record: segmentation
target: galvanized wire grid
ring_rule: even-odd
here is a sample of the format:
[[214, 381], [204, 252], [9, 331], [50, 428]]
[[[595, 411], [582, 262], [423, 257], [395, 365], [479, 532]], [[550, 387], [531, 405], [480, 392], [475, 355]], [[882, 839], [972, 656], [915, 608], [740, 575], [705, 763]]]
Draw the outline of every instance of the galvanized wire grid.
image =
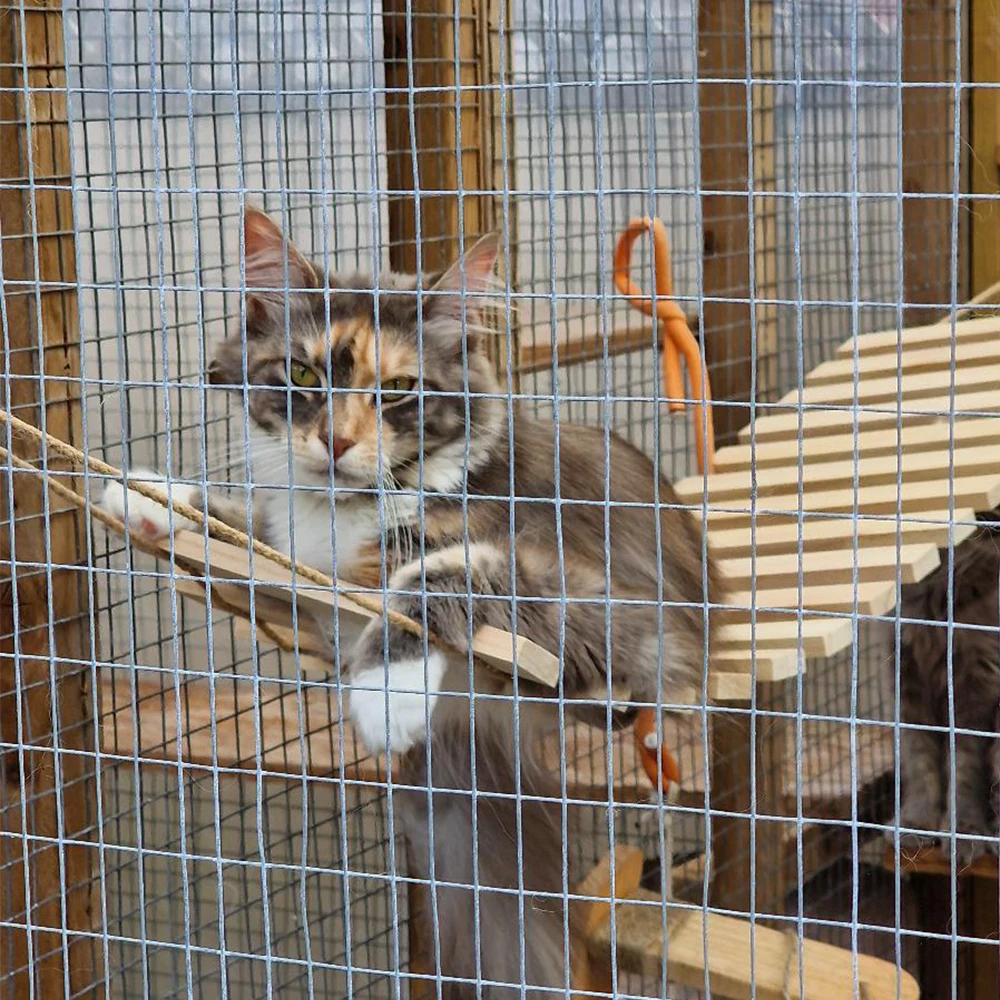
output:
[[[226, 486], [244, 483], [243, 422], [234, 404], [205, 389], [204, 358], [238, 318], [239, 226], [243, 202], [262, 203], [283, 219], [299, 245], [338, 271], [384, 269], [391, 245], [387, 161], [401, 139], [387, 133], [382, 6], [349, 4], [74, 3], [64, 6], [87, 448], [111, 464], [155, 467], [187, 480]], [[282, 728], [246, 725], [239, 775], [211, 761], [139, 760], [133, 746], [115, 744], [116, 712], [158, 716], [168, 732], [188, 681], [213, 677], [218, 711], [203, 727], [226, 725], [227, 695], [248, 679], [257, 685], [253, 717], [302, 680], [301, 664], [265, 644], [252, 645], [229, 617], [180, 599], [169, 572], [98, 530], [92, 542], [96, 652], [104, 701], [98, 704], [97, 811], [79, 838], [96, 845], [93, 956], [105, 996], [402, 996], [408, 989], [408, 883], [383, 784], [306, 774], [299, 762], [312, 741], [336, 742], [335, 713]], [[691, 316], [703, 311], [697, 11], [689, 3], [533, 3], [521, 0], [499, 18], [513, 55], [500, 80], [512, 111], [502, 210], [517, 282], [512, 294], [520, 346], [547, 344], [565, 324], [587, 335], [644, 329], [644, 321], [613, 295], [609, 266], [613, 237], [634, 214], [658, 214], [672, 232], [676, 294]], [[758, 363], [775, 365], [769, 384], [730, 400], [746, 408], [777, 400], [848, 336], [903, 319], [900, 11], [892, 3], [773, 3], [774, 162], [760, 209], [773, 214], [777, 268], [759, 287], [772, 304], [776, 338]], [[853, 651], [818, 665], [766, 707], [794, 718], [798, 759], [809, 749], [831, 787], [850, 788], [848, 815], [811, 816], [801, 806], [787, 822], [793, 868], [805, 872], [805, 843], [830, 855], [826, 866], [785, 900], [783, 926], [917, 968], [918, 939], [906, 932], [900, 881], [880, 869], [879, 834], [894, 808], [891, 754], [864, 723], [893, 721], [895, 708], [881, 681], [884, 642], [861, 622]], [[510, 384], [539, 412], [606, 426], [655, 456], [664, 475], [677, 479], [694, 469], [689, 419], [665, 414], [651, 333], [649, 346], [568, 365], [523, 366], [515, 355]], [[678, 806], [573, 807], [566, 859], [582, 873], [616, 842], [637, 842], [661, 868], [665, 815], [673, 816], [678, 898], [703, 905], [707, 743], [696, 724], [680, 748], [686, 783]], [[965, 297], [962, 130], [952, 126], [954, 161], [926, 166], [954, 186], [952, 273], [925, 297], [942, 310]], [[603, 734], [575, 729], [567, 749], [571, 766], [603, 757]], [[262, 748], [288, 760], [285, 775], [264, 777], [257, 762]], [[659, 995], [660, 984], [621, 976], [621, 995]], [[957, 75], [964, 45], [957, 5], [952, 25]], [[30, 739], [24, 727], [2, 737], [6, 754]], [[453, 108], [454, 96], [430, 87], [421, 99]], [[748, 363], [733, 352], [709, 373]], [[732, 186], [743, 193], [752, 180], [734, 170]], [[11, 572], [23, 588], [31, 572], [15, 564]], [[732, 330], [706, 329], [704, 337], [733, 338]], [[15, 810], [18, 790], [0, 808]]]

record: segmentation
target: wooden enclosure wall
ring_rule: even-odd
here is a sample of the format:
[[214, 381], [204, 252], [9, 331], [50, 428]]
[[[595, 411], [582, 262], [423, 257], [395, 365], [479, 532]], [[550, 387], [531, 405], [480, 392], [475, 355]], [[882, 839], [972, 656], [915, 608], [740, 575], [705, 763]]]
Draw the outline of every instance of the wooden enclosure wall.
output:
[[[92, 755], [95, 744], [90, 709], [93, 679], [85, 570], [86, 546], [77, 510], [46, 500], [42, 476], [11, 474], [5, 458], [0, 464], [0, 753], [0, 872], [5, 889], [0, 895], [0, 917], [26, 929], [2, 933], [0, 979], [13, 997], [86, 996], [96, 977], [96, 942], [75, 933], [92, 929], [93, 851], [88, 843], [95, 820]], [[82, 445], [75, 260], [62, 17], [59, 3], [28, 0], [24, 6], [0, 5], [0, 216], [3, 232], [2, 345], [7, 367], [0, 394], [2, 408], [66, 441]], [[15, 442], [22, 458], [46, 460]], [[57, 459], [48, 458], [48, 469], [66, 471]]]

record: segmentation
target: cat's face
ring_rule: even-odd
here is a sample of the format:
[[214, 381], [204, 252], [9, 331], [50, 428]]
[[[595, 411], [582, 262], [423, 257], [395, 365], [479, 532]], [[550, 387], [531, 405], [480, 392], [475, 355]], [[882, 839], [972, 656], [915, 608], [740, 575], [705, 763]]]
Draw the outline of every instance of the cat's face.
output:
[[473, 295], [487, 291], [492, 281], [498, 244], [492, 236], [481, 241], [418, 298], [415, 277], [383, 275], [377, 297], [371, 292], [372, 278], [360, 275], [334, 279], [324, 288], [318, 270], [301, 255], [266, 215], [248, 210], [245, 226], [246, 276], [246, 337], [234, 336], [221, 343], [208, 370], [211, 382], [228, 386], [244, 397], [252, 431], [250, 443], [254, 475], [287, 484], [290, 453], [295, 485], [326, 486], [333, 480], [337, 486], [367, 488], [384, 483], [417, 487], [421, 454], [425, 488], [450, 491], [461, 481], [469, 416], [472, 464], [495, 437], [503, 414], [499, 400], [475, 396], [498, 392], [492, 366], [469, 329], [481, 323], [477, 298], [466, 298], [463, 318], [462, 288]]

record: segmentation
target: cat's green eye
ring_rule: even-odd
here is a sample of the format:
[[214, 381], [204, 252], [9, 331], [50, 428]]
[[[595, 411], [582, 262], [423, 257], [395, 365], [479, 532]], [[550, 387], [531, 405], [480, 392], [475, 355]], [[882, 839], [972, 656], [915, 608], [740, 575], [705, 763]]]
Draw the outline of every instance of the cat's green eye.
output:
[[294, 361], [290, 366], [289, 373], [292, 384], [297, 387], [310, 389], [319, 387], [321, 383], [320, 377], [315, 370], [308, 366]]
[[417, 385], [417, 379], [413, 377], [402, 376], [384, 380], [381, 384], [381, 399], [383, 407], [390, 406], [405, 400], [413, 393]]

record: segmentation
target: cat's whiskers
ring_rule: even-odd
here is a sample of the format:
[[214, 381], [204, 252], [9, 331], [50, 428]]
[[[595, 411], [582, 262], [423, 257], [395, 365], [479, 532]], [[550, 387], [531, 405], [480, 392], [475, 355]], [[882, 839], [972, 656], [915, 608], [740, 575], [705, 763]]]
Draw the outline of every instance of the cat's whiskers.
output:
[[386, 530], [386, 544], [398, 562], [409, 562], [412, 554], [412, 539], [410, 533], [406, 528], [406, 520], [401, 509], [398, 493], [402, 492], [399, 484], [391, 470], [385, 466], [382, 471], [379, 493], [383, 500]]

